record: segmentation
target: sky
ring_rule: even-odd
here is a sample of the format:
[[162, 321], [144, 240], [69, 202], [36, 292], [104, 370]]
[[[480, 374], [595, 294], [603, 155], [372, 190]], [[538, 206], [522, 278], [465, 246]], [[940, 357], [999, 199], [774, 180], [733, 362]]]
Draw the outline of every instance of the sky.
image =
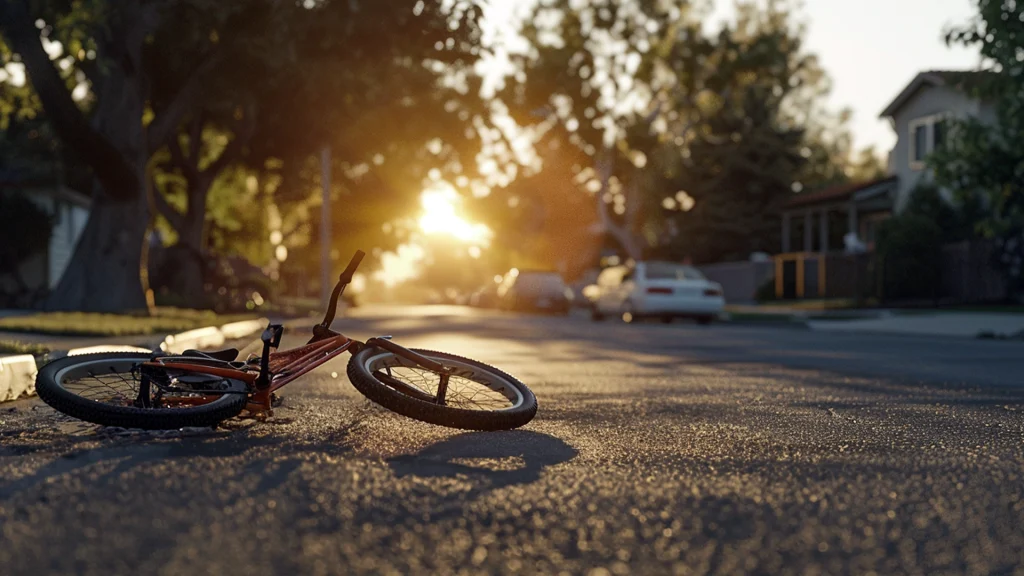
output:
[[[874, 144], [882, 154], [887, 153], [895, 142], [895, 136], [887, 121], [880, 119], [879, 114], [920, 71], [935, 69], [968, 69], [976, 67], [980, 60], [977, 50], [960, 47], [947, 47], [943, 38], [945, 28], [969, 21], [976, 13], [976, 0], [804, 0], [803, 16], [807, 26], [806, 49], [818, 55], [821, 64], [834, 82], [829, 104], [836, 108], [849, 107], [855, 112], [850, 126], [857, 148]], [[711, 22], [718, 22], [732, 14], [732, 0], [717, 0]]]

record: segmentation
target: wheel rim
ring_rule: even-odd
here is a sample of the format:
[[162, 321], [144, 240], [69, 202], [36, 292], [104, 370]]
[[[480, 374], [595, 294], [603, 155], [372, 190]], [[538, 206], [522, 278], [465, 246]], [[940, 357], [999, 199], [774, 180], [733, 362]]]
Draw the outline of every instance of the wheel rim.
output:
[[[445, 402], [446, 407], [468, 410], [496, 412], [510, 411], [521, 407], [526, 401], [521, 391], [504, 377], [475, 365], [445, 357], [423, 355], [453, 370], [449, 379]], [[375, 376], [378, 372], [386, 374], [431, 396], [436, 396], [440, 378], [439, 374], [421, 367], [409, 360], [388, 352], [383, 352], [367, 359], [364, 365], [366, 371]]]
[[73, 364], [58, 371], [54, 379], [57, 385], [64, 390], [83, 399], [113, 406], [157, 409], [189, 408], [214, 402], [225, 396], [221, 394], [191, 393], [184, 390], [191, 388], [207, 391], [217, 389], [228, 390], [232, 387], [229, 380], [209, 375], [170, 369], [163, 370], [170, 379], [169, 384], [174, 388], [164, 388], [154, 382], [148, 385], [148, 395], [140, 394], [143, 387], [140, 360], [136, 358], [113, 358], [89, 360]]

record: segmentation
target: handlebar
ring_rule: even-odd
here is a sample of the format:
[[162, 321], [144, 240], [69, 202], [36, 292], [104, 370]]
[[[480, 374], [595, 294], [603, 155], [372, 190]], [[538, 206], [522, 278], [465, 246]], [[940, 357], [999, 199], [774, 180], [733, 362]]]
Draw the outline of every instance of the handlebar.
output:
[[[338, 300], [348, 284], [350, 283], [355, 272], [365, 255], [363, 251], [357, 250], [345, 269], [339, 276], [339, 280], [332, 293], [327, 311], [323, 320], [318, 326], [328, 330], [335, 317]], [[314, 329], [314, 339], [318, 338]]]

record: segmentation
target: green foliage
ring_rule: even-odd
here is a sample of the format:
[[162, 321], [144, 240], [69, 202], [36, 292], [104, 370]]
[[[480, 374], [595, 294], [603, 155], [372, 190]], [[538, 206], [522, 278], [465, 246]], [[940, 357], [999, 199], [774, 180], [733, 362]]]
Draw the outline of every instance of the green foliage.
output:
[[[748, 256], [754, 250], [772, 250], [778, 242], [778, 207], [799, 183], [811, 187], [851, 177], [854, 165], [869, 173], [880, 164], [870, 152], [851, 160], [847, 112], [831, 114], [821, 106], [830, 86], [816, 58], [803, 48], [803, 33], [790, 2], [740, 2], [737, 20], [716, 31], [708, 30], [693, 3], [656, 3], [640, 1], [578, 3], [564, 0], [544, 3], [530, 19], [524, 33], [538, 51], [522, 58], [526, 79], [524, 84], [510, 84], [502, 97], [513, 103], [519, 122], [534, 123], [543, 116], [546, 129], [578, 148], [584, 157], [575, 167], [577, 184], [593, 195], [606, 229], [625, 250], [631, 241], [670, 258], [692, 257], [697, 262]], [[618, 44], [612, 54], [598, 49], [597, 36]], [[608, 77], [629, 77], [629, 82], [608, 82]]]
[[[692, 210], [667, 212], [679, 231], [666, 248], [673, 258], [691, 257], [695, 263], [745, 259], [754, 251], [775, 251], [779, 241], [778, 207], [792, 192], [796, 181], [825, 182], [840, 177], [842, 171], [832, 159], [848, 147], [843, 131], [834, 129], [831, 143], [824, 137], [828, 131], [810, 120], [811, 111], [820, 110], [819, 97], [827, 91], [827, 81], [813, 56], [804, 52], [802, 32], [794, 26], [791, 13], [774, 7], [763, 11], [752, 5], [744, 5], [735, 26], [724, 28], [716, 38], [705, 39], [705, 49], [718, 64], [712, 77], [719, 100], [717, 108], [704, 116], [676, 169], [673, 184], [693, 199]], [[699, 62], [685, 62], [685, 66], [700, 66]]]
[[15, 340], [0, 340], [0, 354], [31, 354], [38, 357], [42, 357], [49, 353], [50, 349], [43, 345], [36, 343], [23, 342]]
[[879, 229], [876, 247], [884, 297], [890, 299], [934, 298], [938, 295], [941, 287], [943, 230], [930, 216], [908, 212], [883, 222]]
[[979, 216], [980, 208], [968, 198], [947, 200], [940, 192], [938, 188], [931, 184], [920, 184], [912, 190], [904, 213], [922, 216], [936, 223], [941, 231], [941, 243], [952, 243], [970, 239], [976, 237], [976, 229]]
[[997, 248], [996, 263], [1004, 273], [1012, 290], [1024, 291], [1024, 62], [1020, 58], [1020, 47], [1024, 42], [1024, 3], [999, 0], [977, 0], [978, 16], [966, 25], [949, 33], [947, 41], [977, 47], [992, 66], [988, 71], [963, 76], [962, 87], [994, 108], [996, 115], [995, 122], [987, 123], [977, 117], [950, 121], [949, 133], [943, 146], [928, 159], [938, 185], [953, 191], [957, 199], [981, 213], [977, 229], [985, 237], [993, 240]]
[[3, 240], [0, 244], [0, 270], [16, 272], [19, 266], [33, 256], [46, 250], [49, 245], [54, 220], [53, 216], [23, 194], [8, 192], [0, 192], [0, 231], [3, 231]]
[[777, 299], [776, 290], [776, 282], [774, 277], [767, 279], [757, 288], [755, 295], [755, 300], [760, 303], [774, 301]]

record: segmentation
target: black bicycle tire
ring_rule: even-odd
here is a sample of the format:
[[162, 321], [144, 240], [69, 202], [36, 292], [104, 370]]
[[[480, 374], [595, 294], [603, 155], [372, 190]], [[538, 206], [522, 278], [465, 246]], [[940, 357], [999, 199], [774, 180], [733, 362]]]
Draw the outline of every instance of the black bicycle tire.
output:
[[[65, 389], [57, 383], [56, 376], [62, 370], [73, 365], [102, 359], [136, 359], [144, 361], [150, 358], [151, 354], [139, 353], [119, 353], [115, 352], [77, 355], [66, 357], [49, 363], [40, 370], [36, 379], [36, 392], [44, 402], [60, 412], [78, 419], [106, 426], [152, 430], [167, 430], [188, 427], [211, 427], [220, 422], [238, 415], [245, 407], [249, 395], [242, 393], [224, 394], [218, 399], [204, 405], [188, 408], [162, 409], [151, 409], [109, 405], [83, 398]], [[232, 381], [235, 386], [244, 386], [243, 382]]]
[[349, 379], [356, 389], [372, 401], [392, 411], [411, 418], [433, 424], [460, 429], [486, 431], [509, 430], [521, 427], [533, 419], [538, 409], [537, 399], [533, 392], [518, 379], [488, 364], [452, 354], [428, 350], [414, 349], [419, 354], [435, 358], [445, 358], [472, 365], [478, 368], [493, 372], [513, 386], [524, 396], [523, 405], [507, 411], [483, 411], [454, 408], [423, 401], [394, 390], [374, 377], [365, 367], [368, 357], [387, 351], [373, 347], [367, 347], [352, 356], [347, 365], [347, 372]]

